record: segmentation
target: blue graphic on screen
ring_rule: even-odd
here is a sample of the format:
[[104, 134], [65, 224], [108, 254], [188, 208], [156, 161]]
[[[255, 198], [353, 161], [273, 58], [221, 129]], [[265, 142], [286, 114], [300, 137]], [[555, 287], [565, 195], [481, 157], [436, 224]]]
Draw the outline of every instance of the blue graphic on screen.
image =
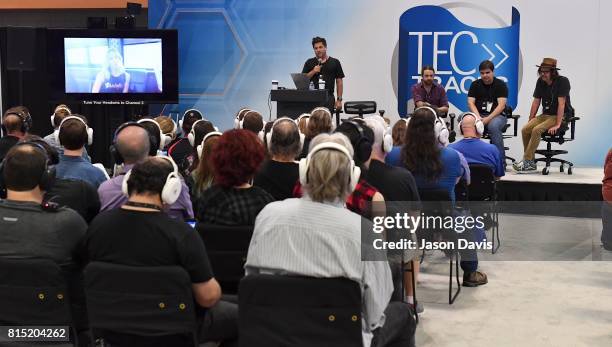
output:
[[64, 38], [65, 64], [65, 93], [162, 93], [162, 40], [158, 38]]
[[438, 6], [418, 6], [405, 11], [400, 18], [398, 82], [398, 113], [403, 116], [409, 113], [407, 102], [412, 98], [411, 87], [420, 81], [421, 69], [423, 65], [431, 65], [435, 68], [437, 81], [445, 88], [449, 102], [459, 109], [467, 110], [467, 96], [471, 82], [479, 78], [478, 64], [487, 58], [495, 64], [495, 76], [505, 81], [509, 88], [508, 105], [515, 109], [517, 102], [518, 86], [520, 13], [512, 7], [512, 24], [504, 28], [478, 28], [467, 25], [460, 21], [446, 9]]

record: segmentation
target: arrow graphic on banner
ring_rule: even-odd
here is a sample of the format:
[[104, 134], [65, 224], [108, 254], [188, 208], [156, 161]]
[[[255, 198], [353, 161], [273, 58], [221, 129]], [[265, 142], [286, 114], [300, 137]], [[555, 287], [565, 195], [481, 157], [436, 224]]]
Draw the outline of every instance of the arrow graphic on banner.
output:
[[[495, 42], [495, 46], [504, 56], [504, 58], [495, 65], [495, 68], [497, 68], [503, 64], [509, 57], [509, 55], [496, 43]], [[485, 44], [481, 44], [481, 45], [487, 52], [490, 56], [488, 60], [492, 61], [494, 60], [496, 56]]]

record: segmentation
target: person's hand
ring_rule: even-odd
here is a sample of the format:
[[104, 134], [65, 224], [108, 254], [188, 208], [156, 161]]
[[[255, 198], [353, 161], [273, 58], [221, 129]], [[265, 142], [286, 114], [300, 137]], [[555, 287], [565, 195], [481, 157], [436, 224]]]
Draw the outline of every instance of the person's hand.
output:
[[316, 73], [320, 73], [321, 69], [321, 65], [317, 65], [313, 68], [312, 72], [313, 70]]
[[335, 109], [338, 110], [342, 109], [342, 101], [338, 100], [336, 100], [335, 103]]
[[484, 125], [486, 125], [490, 122], [491, 118], [490, 116], [485, 116], [487, 117], [481, 117], [481, 121], [482, 121]]
[[561, 125], [559, 124], [557, 125], [556, 125], [549, 129], [548, 132], [551, 135], [555, 135], [556, 133], [559, 129]]
[[535, 115], [530, 115], [528, 121], [530, 121], [536, 117]]

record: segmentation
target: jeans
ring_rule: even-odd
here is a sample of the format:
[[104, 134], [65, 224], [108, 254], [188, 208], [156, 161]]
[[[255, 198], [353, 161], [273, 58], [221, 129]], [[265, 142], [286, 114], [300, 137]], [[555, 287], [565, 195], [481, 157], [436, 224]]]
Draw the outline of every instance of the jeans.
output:
[[490, 138], [490, 143], [494, 145], [498, 148], [501, 158], [505, 161], [505, 153], [503, 137], [503, 131], [507, 123], [507, 117], [502, 115], [498, 115], [491, 120], [485, 127], [485, 130], [488, 134]]
[[407, 303], [397, 302], [390, 302], [384, 312], [386, 317], [384, 325], [373, 332], [373, 339], [370, 347], [411, 347], [415, 346], [415, 339], [416, 323], [412, 309]]

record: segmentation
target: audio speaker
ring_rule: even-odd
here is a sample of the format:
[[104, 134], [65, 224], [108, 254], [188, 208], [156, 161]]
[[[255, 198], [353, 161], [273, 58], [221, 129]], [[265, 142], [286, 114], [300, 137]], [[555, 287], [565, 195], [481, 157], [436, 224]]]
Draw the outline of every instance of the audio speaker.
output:
[[36, 28], [32, 27], [7, 27], [7, 70], [11, 70], [32, 71], [36, 69], [35, 67], [36, 49], [37, 41]]

